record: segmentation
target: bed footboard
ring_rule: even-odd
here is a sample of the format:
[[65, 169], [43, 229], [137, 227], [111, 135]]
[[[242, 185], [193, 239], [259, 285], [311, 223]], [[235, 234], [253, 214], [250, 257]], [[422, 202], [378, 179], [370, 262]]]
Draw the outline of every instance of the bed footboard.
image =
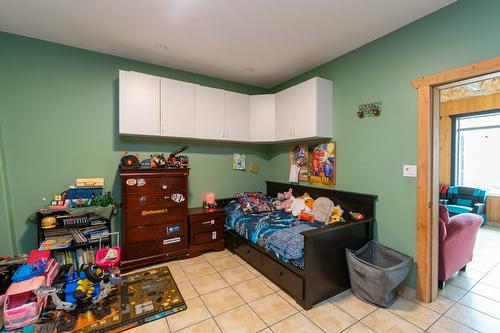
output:
[[315, 304], [331, 297], [351, 287], [347, 267], [345, 249], [357, 249], [361, 247], [373, 238], [373, 227], [374, 219], [368, 219], [366, 220], [357, 222], [343, 223], [309, 231], [303, 233], [304, 237], [304, 308], [309, 308]]

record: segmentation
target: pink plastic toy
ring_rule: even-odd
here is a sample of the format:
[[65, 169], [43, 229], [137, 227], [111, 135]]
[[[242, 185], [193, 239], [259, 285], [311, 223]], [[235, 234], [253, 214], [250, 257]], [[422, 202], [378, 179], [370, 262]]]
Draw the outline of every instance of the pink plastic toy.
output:
[[6, 329], [9, 330], [15, 329], [29, 325], [36, 322], [38, 319], [42, 310], [46, 303], [47, 297], [39, 297], [33, 292], [46, 284], [46, 276], [39, 276], [28, 280], [12, 284], [7, 290], [5, 295], [4, 312], [4, 324]]
[[[120, 246], [116, 246], [109, 248], [101, 248], [101, 238], [99, 238], [99, 249], [96, 254], [96, 265], [103, 269], [108, 271], [112, 271], [116, 270], [119, 264], [120, 260]], [[119, 245], [119, 234], [120, 233], [116, 232], [105, 234], [110, 237], [113, 235], [117, 235], [117, 242]]]

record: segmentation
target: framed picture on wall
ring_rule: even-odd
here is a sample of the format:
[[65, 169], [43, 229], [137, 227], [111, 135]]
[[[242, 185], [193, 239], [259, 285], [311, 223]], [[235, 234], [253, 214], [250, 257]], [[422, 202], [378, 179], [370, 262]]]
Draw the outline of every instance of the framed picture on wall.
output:
[[307, 169], [308, 153], [307, 145], [293, 145], [289, 147], [289, 173], [292, 168], [293, 164], [296, 171], [298, 168], [298, 181], [308, 182], [308, 173]]
[[336, 144], [334, 140], [330, 142], [308, 146], [309, 161], [308, 164], [308, 179], [310, 185], [318, 184], [332, 186], [336, 184]]

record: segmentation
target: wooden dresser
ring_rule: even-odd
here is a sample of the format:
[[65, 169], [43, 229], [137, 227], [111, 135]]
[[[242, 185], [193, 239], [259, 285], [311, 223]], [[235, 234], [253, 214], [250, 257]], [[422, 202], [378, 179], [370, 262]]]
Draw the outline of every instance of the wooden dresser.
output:
[[189, 169], [139, 168], [141, 169], [126, 170], [120, 169], [122, 196], [122, 225], [121, 229], [122, 249], [121, 268], [125, 270], [135, 267], [162, 261], [183, 257], [188, 254], [188, 239], [187, 190]]

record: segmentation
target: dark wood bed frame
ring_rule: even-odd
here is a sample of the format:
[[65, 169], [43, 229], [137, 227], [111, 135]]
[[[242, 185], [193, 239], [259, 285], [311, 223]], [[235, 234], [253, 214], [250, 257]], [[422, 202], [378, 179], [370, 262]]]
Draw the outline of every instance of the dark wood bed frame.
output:
[[[375, 207], [376, 195], [348, 192], [322, 188], [273, 182], [267, 182], [267, 195], [272, 196], [292, 188], [294, 196], [299, 196], [307, 191], [312, 198], [329, 197], [336, 205], [340, 205], [344, 210], [344, 216], [348, 222], [340, 223], [304, 232], [304, 270], [278, 259], [266, 252], [264, 248], [245, 239], [233, 230], [225, 231], [226, 248], [235, 253], [290, 295], [300, 305], [306, 310], [311, 309], [313, 305], [350, 288], [346, 259], [345, 248], [357, 249], [373, 238], [373, 227], [375, 220]], [[365, 213], [367, 219], [355, 222], [347, 220], [350, 211]], [[231, 199], [223, 199], [218, 201], [219, 205], [225, 206]]]

